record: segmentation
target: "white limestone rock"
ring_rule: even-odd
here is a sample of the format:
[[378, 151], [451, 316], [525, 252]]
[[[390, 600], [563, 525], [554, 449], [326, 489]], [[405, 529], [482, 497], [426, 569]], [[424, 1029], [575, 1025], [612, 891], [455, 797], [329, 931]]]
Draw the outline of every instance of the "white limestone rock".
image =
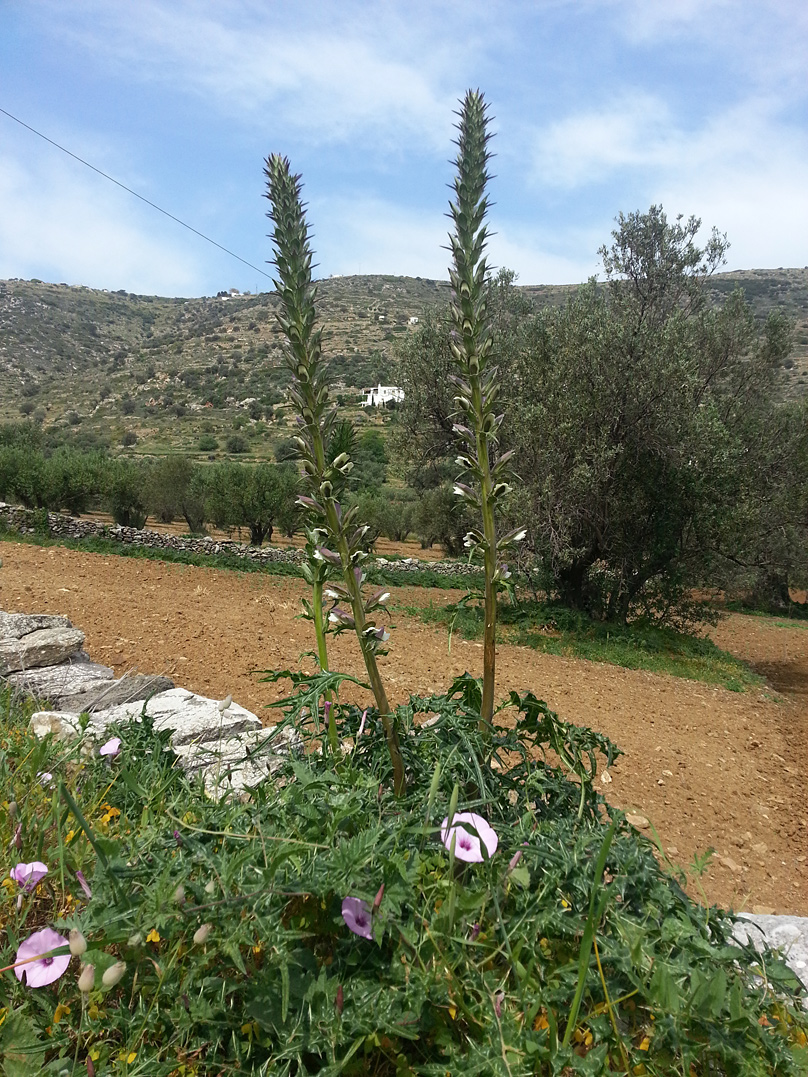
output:
[[173, 689], [175, 685], [173, 680], [164, 676], [134, 673], [126, 673], [120, 679], [109, 681], [99, 681], [78, 692], [63, 694], [53, 701], [55, 705], [61, 708], [90, 713], [127, 703], [138, 703], [154, 695]]
[[8, 675], [8, 683], [38, 699], [49, 701], [61, 709], [71, 710], [77, 709], [69, 706], [61, 707], [62, 697], [75, 695], [89, 688], [98, 688], [101, 684], [111, 685], [115, 679], [114, 670], [110, 667], [90, 662], [81, 661], [28, 669]]
[[302, 750], [302, 743], [298, 735], [288, 727], [277, 733], [272, 729], [261, 729], [222, 738], [217, 741], [194, 742], [177, 745], [174, 749], [188, 775], [203, 772], [205, 793], [214, 800], [235, 794], [239, 795], [273, 777], [284, 763], [285, 758]]
[[38, 630], [52, 628], [71, 628], [72, 624], [66, 616], [56, 615], [10, 613], [0, 610], [0, 641], [12, 639], [20, 639], [24, 636]]
[[38, 667], [57, 665], [67, 660], [81, 650], [85, 637], [83, 631], [70, 627], [58, 627], [37, 629], [18, 638], [12, 636], [0, 640], [0, 674], [5, 675], [14, 672]]
[[81, 736], [81, 731], [78, 713], [59, 711], [38, 711], [33, 714], [29, 721], [29, 730], [39, 739], [43, 739], [49, 735], [53, 735], [57, 741], [71, 742]]
[[218, 701], [197, 695], [179, 687], [154, 695], [145, 702], [137, 701], [95, 711], [91, 716], [88, 728], [94, 735], [100, 735], [111, 723], [125, 723], [139, 720], [144, 710], [153, 719], [156, 730], [173, 729], [171, 740], [172, 747], [193, 742], [201, 743], [233, 736], [244, 731], [261, 729], [262, 725], [256, 715], [235, 703], [222, 713], [218, 710]]
[[774, 949], [780, 949], [787, 964], [808, 990], [808, 917], [803, 917], [784, 915], [742, 913], [740, 921], [735, 924], [733, 934], [742, 943], [750, 942], [760, 951], [764, 942]]

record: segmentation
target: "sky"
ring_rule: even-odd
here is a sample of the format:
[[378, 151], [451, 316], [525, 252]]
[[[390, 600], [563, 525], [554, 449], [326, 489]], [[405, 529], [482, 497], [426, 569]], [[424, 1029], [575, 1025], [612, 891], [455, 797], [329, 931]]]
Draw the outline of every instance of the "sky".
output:
[[319, 276], [379, 273], [447, 279], [447, 212], [458, 102], [468, 88], [480, 88], [491, 106], [492, 164], [489, 261], [515, 271], [522, 284], [576, 283], [599, 272], [598, 248], [609, 243], [617, 215], [661, 204], [670, 218], [695, 216], [729, 237], [728, 270], [804, 266], [808, 258], [808, 3], [802, 0], [274, 0], [0, 0], [0, 107], [251, 264], [246, 265], [116, 186], [0, 112], [0, 279], [16, 277], [172, 296], [212, 295], [221, 289], [272, 290], [264, 162], [271, 152], [283, 153], [302, 177]]

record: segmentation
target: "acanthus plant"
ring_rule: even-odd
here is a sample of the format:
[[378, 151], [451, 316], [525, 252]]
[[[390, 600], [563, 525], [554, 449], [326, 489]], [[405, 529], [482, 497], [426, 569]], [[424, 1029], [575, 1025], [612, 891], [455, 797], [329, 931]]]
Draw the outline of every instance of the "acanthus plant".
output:
[[[314, 591], [308, 611], [315, 626], [318, 660], [322, 671], [328, 670], [324, 593], [327, 586], [330, 598], [347, 606], [334, 605], [327, 617], [336, 631], [355, 630], [387, 742], [393, 770], [395, 791], [400, 796], [405, 790], [405, 775], [396, 725], [378, 668], [377, 657], [384, 653], [388, 634], [374, 619], [388, 596], [383, 588], [365, 600], [363, 593], [364, 572], [361, 565], [367, 555], [361, 544], [368, 527], [358, 523], [356, 506], [344, 511], [337, 497], [352, 466], [348, 451], [339, 451], [339, 438], [334, 438], [336, 408], [330, 403], [327, 364], [322, 354], [321, 330], [316, 327], [316, 288], [312, 281], [312, 253], [301, 193], [300, 175], [292, 175], [288, 159], [275, 153], [266, 160], [267, 196], [272, 207], [268, 214], [273, 223], [274, 264], [279, 278], [275, 282], [282, 306], [276, 317], [286, 341], [285, 359], [293, 379], [288, 393], [298, 413], [297, 449], [308, 493], [298, 498], [309, 516], [306, 576]], [[339, 749], [333, 706], [328, 711], [328, 741], [333, 751]], [[328, 580], [329, 569], [340, 570], [342, 581]]]
[[499, 387], [497, 367], [492, 364], [493, 337], [487, 312], [488, 266], [484, 252], [489, 234], [485, 222], [489, 203], [485, 192], [488, 179], [489, 150], [488, 107], [479, 91], [467, 91], [459, 114], [454, 201], [450, 202], [449, 214], [456, 229], [450, 237], [453, 265], [449, 270], [452, 289], [451, 313], [454, 325], [450, 345], [457, 373], [451, 375], [457, 391], [454, 399], [463, 418], [453, 426], [463, 449], [457, 459], [469, 482], [455, 482], [455, 493], [482, 514], [482, 530], [471, 530], [465, 537], [466, 547], [483, 555], [485, 587], [484, 668], [480, 725], [489, 729], [493, 719], [495, 679], [497, 596], [511, 574], [500, 556], [526, 535], [521, 527], [497, 539], [495, 512], [497, 503], [512, 490], [506, 479], [511, 452], [498, 453], [498, 431], [504, 417], [495, 410]]

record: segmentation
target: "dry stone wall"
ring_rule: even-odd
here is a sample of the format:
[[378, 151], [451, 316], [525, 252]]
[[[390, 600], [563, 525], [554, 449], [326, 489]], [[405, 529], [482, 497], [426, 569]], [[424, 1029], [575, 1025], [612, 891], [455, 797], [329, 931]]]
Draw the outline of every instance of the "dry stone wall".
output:
[[[53, 536], [79, 540], [92, 537], [158, 550], [167, 550], [203, 555], [227, 555], [260, 564], [284, 562], [298, 565], [306, 559], [302, 550], [268, 546], [258, 547], [229, 540], [213, 539], [209, 537], [187, 538], [148, 530], [77, 519], [65, 514], [48, 512], [47, 517], [48, 532]], [[426, 569], [441, 575], [478, 574], [480, 569], [460, 562], [438, 561], [424, 561], [414, 558], [394, 560], [379, 557], [371, 559], [370, 564], [393, 568], [397, 571], [412, 572]], [[44, 522], [44, 512], [0, 503], [0, 524], [21, 534], [34, 533], [41, 529]]]
[[55, 709], [34, 712], [29, 726], [39, 739], [50, 735], [63, 742], [81, 741], [81, 751], [95, 751], [114, 725], [120, 728], [149, 716], [158, 730], [171, 730], [170, 744], [187, 774], [201, 775], [207, 795], [217, 798], [235, 793], [240, 794], [271, 777], [282, 764], [284, 756], [300, 748], [300, 739], [293, 731], [264, 729], [258, 716], [230, 700], [217, 701], [177, 687], [169, 678], [133, 672], [116, 679], [113, 669], [96, 663], [83, 650], [84, 634], [62, 616], [15, 614], [0, 611], [0, 675], [14, 688]]

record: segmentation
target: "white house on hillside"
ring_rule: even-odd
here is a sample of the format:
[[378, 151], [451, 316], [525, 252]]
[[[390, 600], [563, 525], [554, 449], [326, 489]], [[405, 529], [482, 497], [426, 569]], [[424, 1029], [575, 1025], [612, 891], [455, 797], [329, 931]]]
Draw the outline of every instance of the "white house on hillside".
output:
[[398, 403], [402, 402], [404, 398], [404, 390], [398, 387], [377, 385], [379, 386], [361, 390], [367, 396], [362, 402], [362, 407], [373, 406], [382, 406], [391, 401]]

